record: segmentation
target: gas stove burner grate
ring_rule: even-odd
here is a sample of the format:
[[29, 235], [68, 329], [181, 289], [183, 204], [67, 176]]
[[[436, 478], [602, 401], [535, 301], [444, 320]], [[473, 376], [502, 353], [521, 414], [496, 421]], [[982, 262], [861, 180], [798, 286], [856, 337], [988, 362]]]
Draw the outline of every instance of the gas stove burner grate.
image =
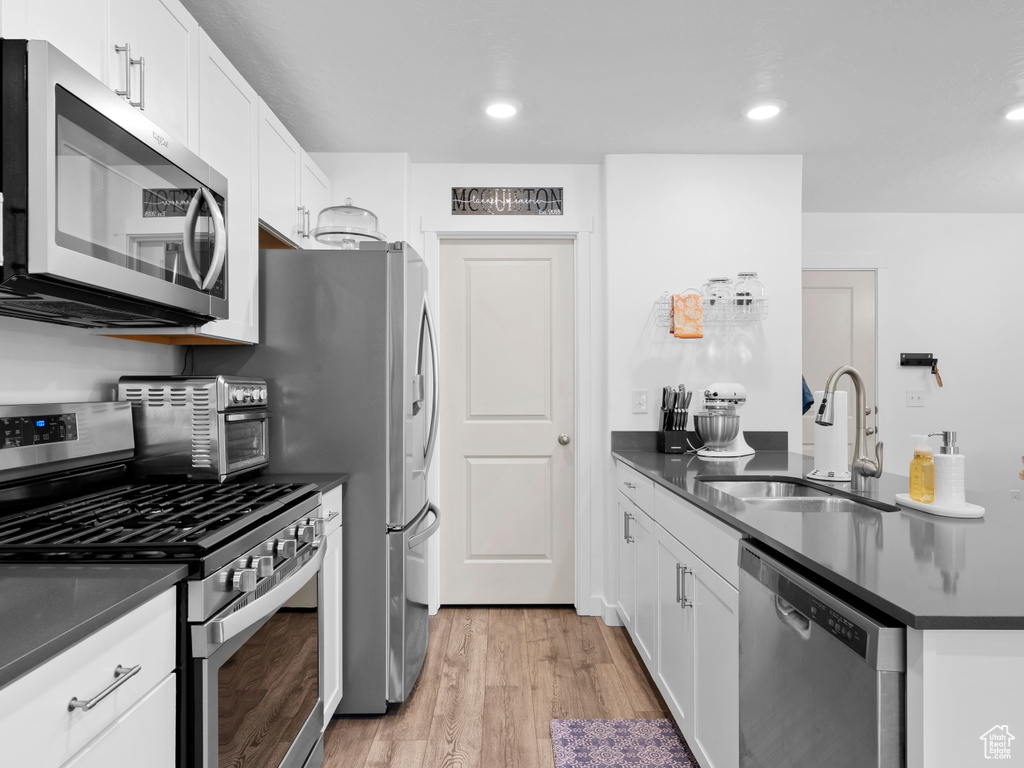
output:
[[91, 494], [0, 518], [0, 553], [30, 553], [55, 557], [83, 555], [100, 556], [133, 555], [139, 557], [163, 555], [201, 555], [305, 495], [311, 487], [297, 484], [133, 484]]

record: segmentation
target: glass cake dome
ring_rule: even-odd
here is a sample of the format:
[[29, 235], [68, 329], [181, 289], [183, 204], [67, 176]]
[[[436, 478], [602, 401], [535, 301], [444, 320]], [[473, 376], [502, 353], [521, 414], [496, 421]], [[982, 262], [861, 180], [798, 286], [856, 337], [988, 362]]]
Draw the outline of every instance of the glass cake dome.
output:
[[351, 198], [346, 198], [344, 205], [327, 207], [318, 214], [317, 226], [311, 233], [318, 242], [339, 248], [353, 250], [358, 249], [358, 240], [373, 240], [382, 241], [386, 240], [385, 236], [377, 230], [378, 224], [377, 216], [367, 209], [354, 206]]

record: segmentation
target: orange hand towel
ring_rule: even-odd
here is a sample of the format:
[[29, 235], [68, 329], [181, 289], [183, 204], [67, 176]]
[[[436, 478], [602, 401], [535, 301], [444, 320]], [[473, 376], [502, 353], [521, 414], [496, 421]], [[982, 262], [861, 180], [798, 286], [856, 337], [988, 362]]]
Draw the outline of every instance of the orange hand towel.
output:
[[673, 294], [672, 317], [672, 331], [674, 336], [678, 338], [703, 338], [702, 296], [698, 293]]

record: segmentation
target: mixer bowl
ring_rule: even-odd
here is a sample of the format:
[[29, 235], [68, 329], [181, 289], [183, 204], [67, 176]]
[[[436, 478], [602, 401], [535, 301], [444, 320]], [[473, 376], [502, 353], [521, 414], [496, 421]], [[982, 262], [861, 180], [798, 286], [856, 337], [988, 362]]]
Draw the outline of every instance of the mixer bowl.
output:
[[702, 412], [694, 415], [694, 425], [697, 435], [703, 441], [705, 449], [716, 450], [724, 450], [738, 436], [740, 425], [740, 418], [738, 414], [732, 414], [717, 412]]

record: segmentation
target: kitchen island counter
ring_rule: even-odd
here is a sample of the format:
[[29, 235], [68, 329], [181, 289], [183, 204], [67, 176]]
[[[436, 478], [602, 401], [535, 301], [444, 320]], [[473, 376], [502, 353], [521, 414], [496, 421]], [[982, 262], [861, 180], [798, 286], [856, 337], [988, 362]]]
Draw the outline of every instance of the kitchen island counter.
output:
[[171, 587], [186, 576], [186, 565], [160, 564], [0, 564], [0, 623], [3, 640], [0, 644], [0, 688], [37, 667], [67, 648]]
[[[813, 458], [784, 451], [761, 451], [752, 456], [733, 460], [705, 460], [694, 455], [668, 454], [644, 450], [615, 450], [613, 456], [670, 491], [862, 601], [914, 629], [1024, 629], [1024, 568], [1019, 546], [1024, 539], [1024, 517], [1011, 500], [997, 500], [994, 494], [967, 493], [967, 501], [987, 508], [983, 518], [955, 519], [904, 508], [892, 512], [870, 509], [852, 512], [787, 512], [757, 509], [700, 482], [701, 477], [758, 476], [803, 478], [813, 467]], [[882, 476], [836, 486], [840, 491], [892, 505], [895, 494], [907, 491], [907, 478], [884, 472]]]

